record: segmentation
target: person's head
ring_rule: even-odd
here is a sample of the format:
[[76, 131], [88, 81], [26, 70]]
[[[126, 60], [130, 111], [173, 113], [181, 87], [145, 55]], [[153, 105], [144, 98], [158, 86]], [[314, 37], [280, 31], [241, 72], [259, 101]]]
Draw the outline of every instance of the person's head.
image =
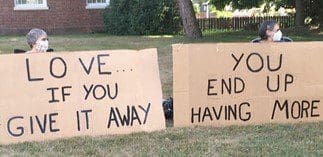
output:
[[32, 51], [37, 52], [46, 52], [48, 48], [48, 39], [47, 34], [44, 30], [35, 28], [36, 29], [31, 29], [27, 35], [26, 34], [28, 44], [32, 50]]
[[280, 41], [282, 37], [282, 32], [280, 30], [279, 26], [277, 22], [272, 20], [273, 21], [264, 21], [261, 25], [259, 29], [259, 36], [260, 36], [262, 40], [271, 41]]

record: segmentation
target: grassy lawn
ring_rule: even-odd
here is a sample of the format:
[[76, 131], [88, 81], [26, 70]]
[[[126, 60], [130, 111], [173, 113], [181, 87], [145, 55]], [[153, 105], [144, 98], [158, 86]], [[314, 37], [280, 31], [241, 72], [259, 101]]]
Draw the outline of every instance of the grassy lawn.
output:
[[[168, 128], [164, 131], [152, 133], [143, 133], [120, 136], [86, 137], [79, 137], [71, 139], [37, 143], [27, 143], [5, 146], [0, 146], [0, 155], [19, 156], [82, 156], [105, 156], [110, 154], [121, 156], [167, 156], [171, 155], [182, 156], [214, 156], [218, 155], [225, 156], [323, 156], [323, 123], [283, 125], [273, 125], [251, 126], [241, 127], [235, 126], [223, 128], [206, 128], [202, 127], [192, 128], [184, 128], [180, 129], [170, 127], [172, 122], [168, 122]], [[50, 43], [50, 47], [57, 51], [99, 50], [118, 49], [133, 49], [158, 48], [159, 63], [163, 88], [163, 93], [165, 98], [172, 96], [172, 60], [171, 45], [177, 43], [206, 42], [248, 42], [253, 38], [257, 37], [256, 32], [232, 31], [210, 31], [204, 33], [204, 39], [193, 41], [181, 36], [108, 36], [104, 34], [85, 34], [57, 35], [49, 36]], [[12, 53], [14, 48], [24, 49], [28, 49], [25, 36], [0, 36], [0, 54]], [[306, 33], [299, 34], [286, 31], [286, 35], [297, 41], [312, 41], [314, 40], [323, 41], [323, 33]]]
[[185, 128], [181, 129], [173, 128], [169, 128], [164, 131], [152, 133], [139, 133], [130, 135], [93, 137], [78, 137], [70, 139], [36, 143], [27, 143], [5, 146], [0, 146], [0, 155], [25, 156], [105, 156], [113, 154], [115, 156], [323, 156], [323, 137], [322, 133], [323, 123], [313, 123], [311, 124], [285, 125], [268, 125], [239, 127], [235, 126], [223, 128], [200, 127], [196, 128]]

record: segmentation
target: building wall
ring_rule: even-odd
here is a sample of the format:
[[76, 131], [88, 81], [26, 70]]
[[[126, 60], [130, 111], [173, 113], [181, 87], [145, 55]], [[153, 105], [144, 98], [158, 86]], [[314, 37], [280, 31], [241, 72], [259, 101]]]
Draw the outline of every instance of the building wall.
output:
[[25, 34], [32, 28], [41, 28], [51, 34], [56, 33], [79, 32], [94, 32], [103, 31], [104, 29], [103, 17], [102, 16], [103, 9], [86, 9], [86, 0], [46, 0], [50, 10], [14, 10], [14, 4], [13, 0], [0, 0], [0, 34]]

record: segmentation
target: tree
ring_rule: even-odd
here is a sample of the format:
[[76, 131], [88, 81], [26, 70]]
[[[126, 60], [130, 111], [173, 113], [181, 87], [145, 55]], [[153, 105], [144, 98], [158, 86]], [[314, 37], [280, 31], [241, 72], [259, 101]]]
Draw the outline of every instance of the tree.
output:
[[191, 0], [177, 0], [178, 5], [180, 14], [182, 21], [184, 29], [184, 32], [186, 36], [192, 39], [197, 39], [202, 38], [202, 33], [198, 25], [193, 7], [192, 2]]
[[277, 8], [277, 9], [282, 6], [282, 7], [289, 8], [296, 8], [296, 26], [302, 27], [303, 25], [304, 27], [304, 22], [305, 16], [304, 11], [305, 7], [304, 5], [304, 1], [315, 1], [319, 2], [321, 0], [211, 0], [211, 3], [215, 5], [218, 8], [223, 9], [226, 5], [231, 4], [233, 8], [240, 9], [250, 8], [255, 7], [259, 7], [260, 5], [265, 3], [269, 5], [270, 4], [276, 4]]
[[295, 4], [296, 8], [296, 26], [299, 27], [303, 27], [304, 25], [305, 16], [304, 13], [304, 7], [302, 3], [302, 0], [296, 0], [296, 6]]
[[279, 0], [279, 3], [276, 2], [277, 7], [281, 7], [280, 6], [287, 8], [296, 8], [296, 25], [301, 27], [304, 26], [304, 22], [306, 17], [310, 17], [312, 19], [311, 24], [315, 24], [313, 25], [320, 24], [322, 28], [323, 24], [323, 1], [321, 0]]
[[263, 0], [211, 0], [210, 3], [215, 5], [218, 9], [222, 9], [227, 5], [231, 4], [233, 8], [240, 9], [250, 8], [259, 6], [265, 1]]
[[172, 34], [177, 34], [181, 30], [179, 13], [178, 12], [178, 8], [176, 5], [176, 1], [172, 0], [110, 0], [110, 4], [103, 13], [104, 21], [107, 33], [115, 35], [149, 35]]
[[310, 17], [312, 19], [311, 24], [321, 24], [321, 29], [323, 25], [323, 1], [321, 0], [303, 0], [304, 6], [304, 16], [306, 17]]
[[319, 1], [319, 8], [320, 8], [318, 12], [319, 16], [320, 14], [319, 19], [320, 29], [322, 29], [323, 31], [323, 1]]

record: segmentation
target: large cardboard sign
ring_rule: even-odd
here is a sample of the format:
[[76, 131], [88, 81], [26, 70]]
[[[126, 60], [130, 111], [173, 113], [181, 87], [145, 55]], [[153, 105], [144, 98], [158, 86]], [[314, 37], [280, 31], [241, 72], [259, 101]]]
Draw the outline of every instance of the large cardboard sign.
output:
[[287, 43], [255, 44], [251, 43], [185, 44], [173, 45], [174, 101], [174, 125], [178, 127], [199, 125], [206, 126], [217, 126], [274, 123], [313, 122], [323, 120], [323, 42], [302, 42], [298, 43]]
[[148, 132], [165, 129], [165, 122], [161, 103], [162, 99], [161, 85], [157, 60], [157, 49], [149, 49], [140, 51], [130, 50], [100, 51], [92, 52], [36, 54], [10, 55], [0, 55], [0, 84], [0, 143], [5, 144], [26, 141], [34, 141], [45, 140], [84, 135], [90, 136], [112, 134], [125, 134], [144, 131]]

